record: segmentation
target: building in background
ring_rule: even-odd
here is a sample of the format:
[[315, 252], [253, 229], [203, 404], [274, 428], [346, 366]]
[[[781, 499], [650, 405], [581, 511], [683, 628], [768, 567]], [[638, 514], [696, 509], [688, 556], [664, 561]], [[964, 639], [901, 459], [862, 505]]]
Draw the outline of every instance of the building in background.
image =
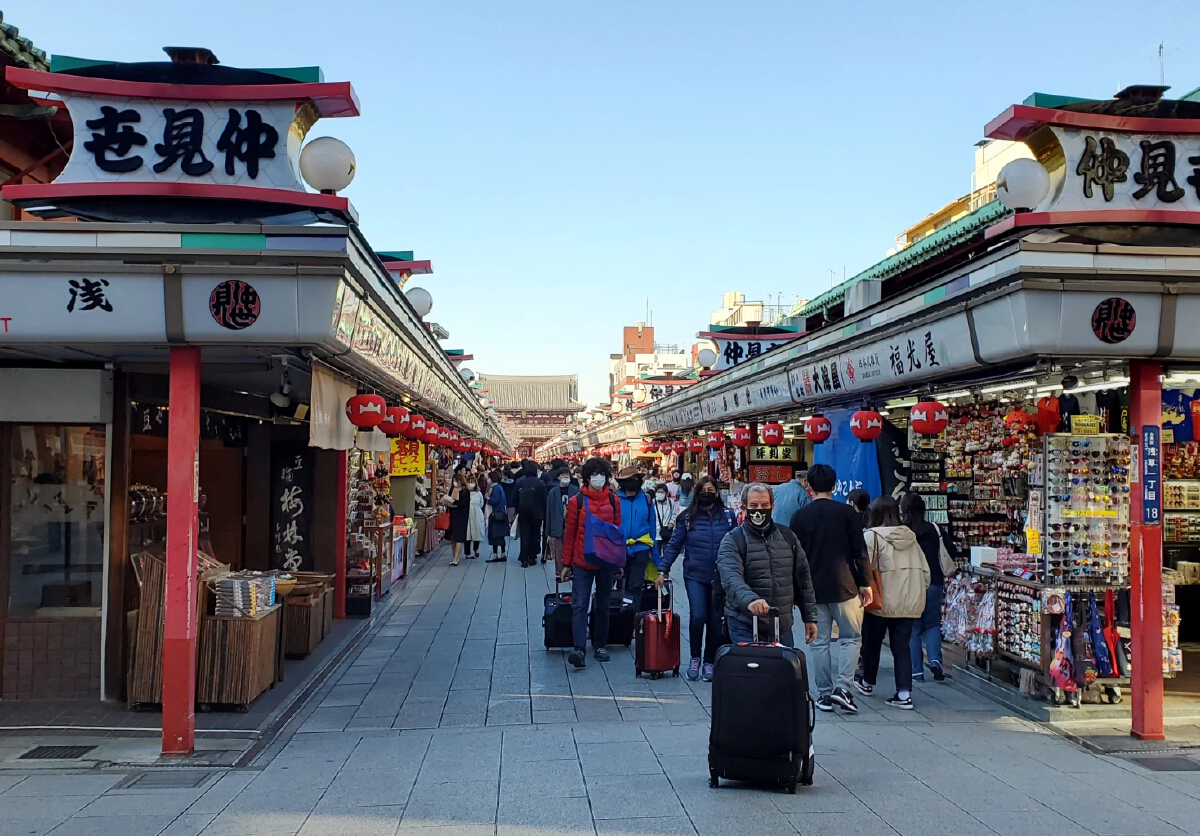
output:
[[694, 372], [694, 352], [691, 356], [681, 345], [655, 342], [653, 326], [640, 322], [623, 328], [622, 352], [610, 354], [609, 399], [612, 413], [616, 415], [666, 396], [677, 389], [697, 382]]
[[578, 375], [533, 376], [491, 375], [479, 374], [476, 382], [488, 396], [500, 422], [522, 457], [532, 457], [533, 450], [550, 439], [559, 437], [575, 425], [575, 416], [586, 407], [578, 399]]

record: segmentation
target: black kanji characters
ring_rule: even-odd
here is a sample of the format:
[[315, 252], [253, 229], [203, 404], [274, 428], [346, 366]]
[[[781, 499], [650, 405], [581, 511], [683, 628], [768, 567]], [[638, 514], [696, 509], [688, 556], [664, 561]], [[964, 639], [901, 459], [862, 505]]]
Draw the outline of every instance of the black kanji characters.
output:
[[820, 367], [821, 378], [826, 392], [832, 392], [833, 388], [828, 365], [822, 364]]
[[926, 331], [924, 335], [925, 358], [928, 365], [932, 367], [940, 365], [935, 348], [931, 331]]
[[731, 340], [727, 344], [723, 353], [726, 364], [730, 366], [737, 365], [741, 360], [744, 354], [744, 347], [738, 342]]
[[1154, 190], [1159, 201], [1171, 203], [1178, 200], [1186, 193], [1178, 185], [1175, 179], [1176, 150], [1173, 142], [1169, 141], [1152, 142], [1148, 140], [1141, 140], [1140, 145], [1142, 151], [1141, 170], [1134, 174], [1134, 179], [1141, 187], [1131, 195], [1136, 199], [1141, 199]]
[[118, 110], [114, 107], [106, 105], [101, 107], [99, 118], [85, 121], [85, 126], [93, 130], [92, 139], [84, 143], [84, 148], [92, 153], [97, 167], [108, 173], [126, 173], [134, 171], [142, 165], [143, 160], [140, 155], [128, 156], [134, 147], [147, 145], [147, 138], [133, 129], [132, 124], [141, 122], [141, 114], [135, 109]]
[[152, 167], [155, 172], [161, 173], [179, 161], [181, 170], [186, 174], [192, 176], [202, 176], [212, 170], [215, 165], [205, 156], [202, 146], [204, 135], [204, 117], [202, 112], [194, 107], [178, 111], [173, 108], [165, 108], [163, 112], [166, 122], [163, 135], [163, 143], [155, 145], [155, 151], [163, 158]]
[[263, 122], [261, 114], [252, 108], [245, 111], [246, 125], [242, 126], [241, 115], [237, 110], [230, 108], [228, 122], [217, 143], [217, 151], [225, 153], [225, 172], [232, 177], [235, 173], [235, 160], [243, 162], [251, 179], [256, 179], [259, 172], [259, 160], [275, 158], [275, 147], [279, 138], [278, 131], [270, 125]]
[[1189, 184], [1193, 185], [1196, 190], [1197, 197], [1200, 198], [1200, 155], [1187, 157], [1188, 163], [1194, 166], [1192, 174], [1188, 176], [1187, 181]]
[[227, 280], [217, 285], [210, 295], [210, 313], [217, 323], [231, 330], [240, 330], [250, 326], [256, 321], [261, 310], [261, 300], [253, 286], [241, 280]]
[[910, 337], [907, 341], [907, 351], [908, 371], [910, 372], [921, 368], [921, 362], [916, 356], [916, 345]]
[[889, 345], [889, 361], [892, 371], [895, 376], [902, 376], [905, 372], [904, 364], [899, 345]]
[[749, 342], [747, 346], [747, 359], [752, 359], [761, 355], [762, 351], [762, 343], [755, 341], [753, 342]]
[[842, 389], [842, 382], [840, 378], [839, 371], [836, 361], [830, 364], [830, 377], [833, 389], [838, 390]]
[[78, 280], [72, 279], [68, 281], [70, 289], [70, 299], [67, 305], [68, 312], [74, 312], [78, 303], [81, 311], [100, 310], [110, 313], [114, 310], [111, 302], [107, 299], [104, 288], [109, 286], [109, 281], [105, 279], [97, 281], [86, 278]]
[[1086, 198], [1093, 197], [1093, 185], [1100, 185], [1106, 202], [1110, 202], [1114, 196], [1114, 184], [1126, 181], [1129, 162], [1128, 154], [1117, 148], [1112, 138], [1105, 137], [1100, 139], [1098, 153], [1096, 138], [1088, 135], [1085, 139], [1085, 149], [1076, 168], [1076, 174], [1084, 177], [1083, 193]]

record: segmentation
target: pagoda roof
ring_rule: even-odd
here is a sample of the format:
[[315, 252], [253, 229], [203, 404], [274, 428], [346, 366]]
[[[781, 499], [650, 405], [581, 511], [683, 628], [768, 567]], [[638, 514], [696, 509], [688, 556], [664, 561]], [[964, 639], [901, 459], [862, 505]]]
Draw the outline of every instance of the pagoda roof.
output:
[[498, 411], [548, 411], [576, 413], [586, 406], [577, 400], [578, 375], [537, 376], [494, 375], [478, 374], [477, 381], [487, 387], [493, 403]]

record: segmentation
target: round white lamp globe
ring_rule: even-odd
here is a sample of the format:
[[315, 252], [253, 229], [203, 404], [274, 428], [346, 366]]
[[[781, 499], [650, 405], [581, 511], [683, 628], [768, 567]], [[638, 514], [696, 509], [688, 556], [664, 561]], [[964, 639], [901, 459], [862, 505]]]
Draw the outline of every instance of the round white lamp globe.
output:
[[1050, 178], [1046, 169], [1037, 160], [1026, 158], [1009, 161], [999, 172], [996, 182], [996, 197], [1008, 208], [1016, 211], [1033, 209], [1042, 203], [1050, 189]]
[[622, 401], [618, 401], [612, 405], [612, 412], [615, 414], [621, 414], [624, 410], [624, 404]]
[[697, 359], [700, 365], [705, 369], [709, 369], [716, 364], [718, 358], [716, 352], [710, 348], [703, 348], [697, 354]]
[[419, 317], [424, 318], [429, 315], [433, 307], [433, 300], [431, 295], [426, 289], [416, 286], [409, 289], [404, 293], [406, 297], [415, 310]]
[[460, 375], [465, 381], [469, 383], [475, 380], [475, 373], [470, 369], [465, 367], [460, 370]]
[[635, 403], [645, 403], [648, 398], [647, 390], [643, 387], [639, 387], [634, 390], [634, 399]]
[[332, 137], [319, 137], [309, 142], [301, 152], [299, 161], [301, 173], [307, 183], [315, 189], [323, 193], [335, 193], [346, 188], [354, 178], [356, 167], [355, 157], [350, 148], [342, 141]]

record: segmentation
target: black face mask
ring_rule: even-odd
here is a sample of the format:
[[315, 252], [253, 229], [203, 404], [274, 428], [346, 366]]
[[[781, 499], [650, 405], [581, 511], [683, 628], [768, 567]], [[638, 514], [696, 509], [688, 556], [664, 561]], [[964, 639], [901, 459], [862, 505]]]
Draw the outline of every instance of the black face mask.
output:
[[700, 507], [707, 509], [713, 507], [716, 503], [717, 496], [709, 492], [703, 492], [698, 495], [697, 500]]
[[621, 491], [625, 493], [633, 493], [640, 489], [641, 485], [641, 480], [635, 479], [630, 480], [621, 480], [618, 484]]

